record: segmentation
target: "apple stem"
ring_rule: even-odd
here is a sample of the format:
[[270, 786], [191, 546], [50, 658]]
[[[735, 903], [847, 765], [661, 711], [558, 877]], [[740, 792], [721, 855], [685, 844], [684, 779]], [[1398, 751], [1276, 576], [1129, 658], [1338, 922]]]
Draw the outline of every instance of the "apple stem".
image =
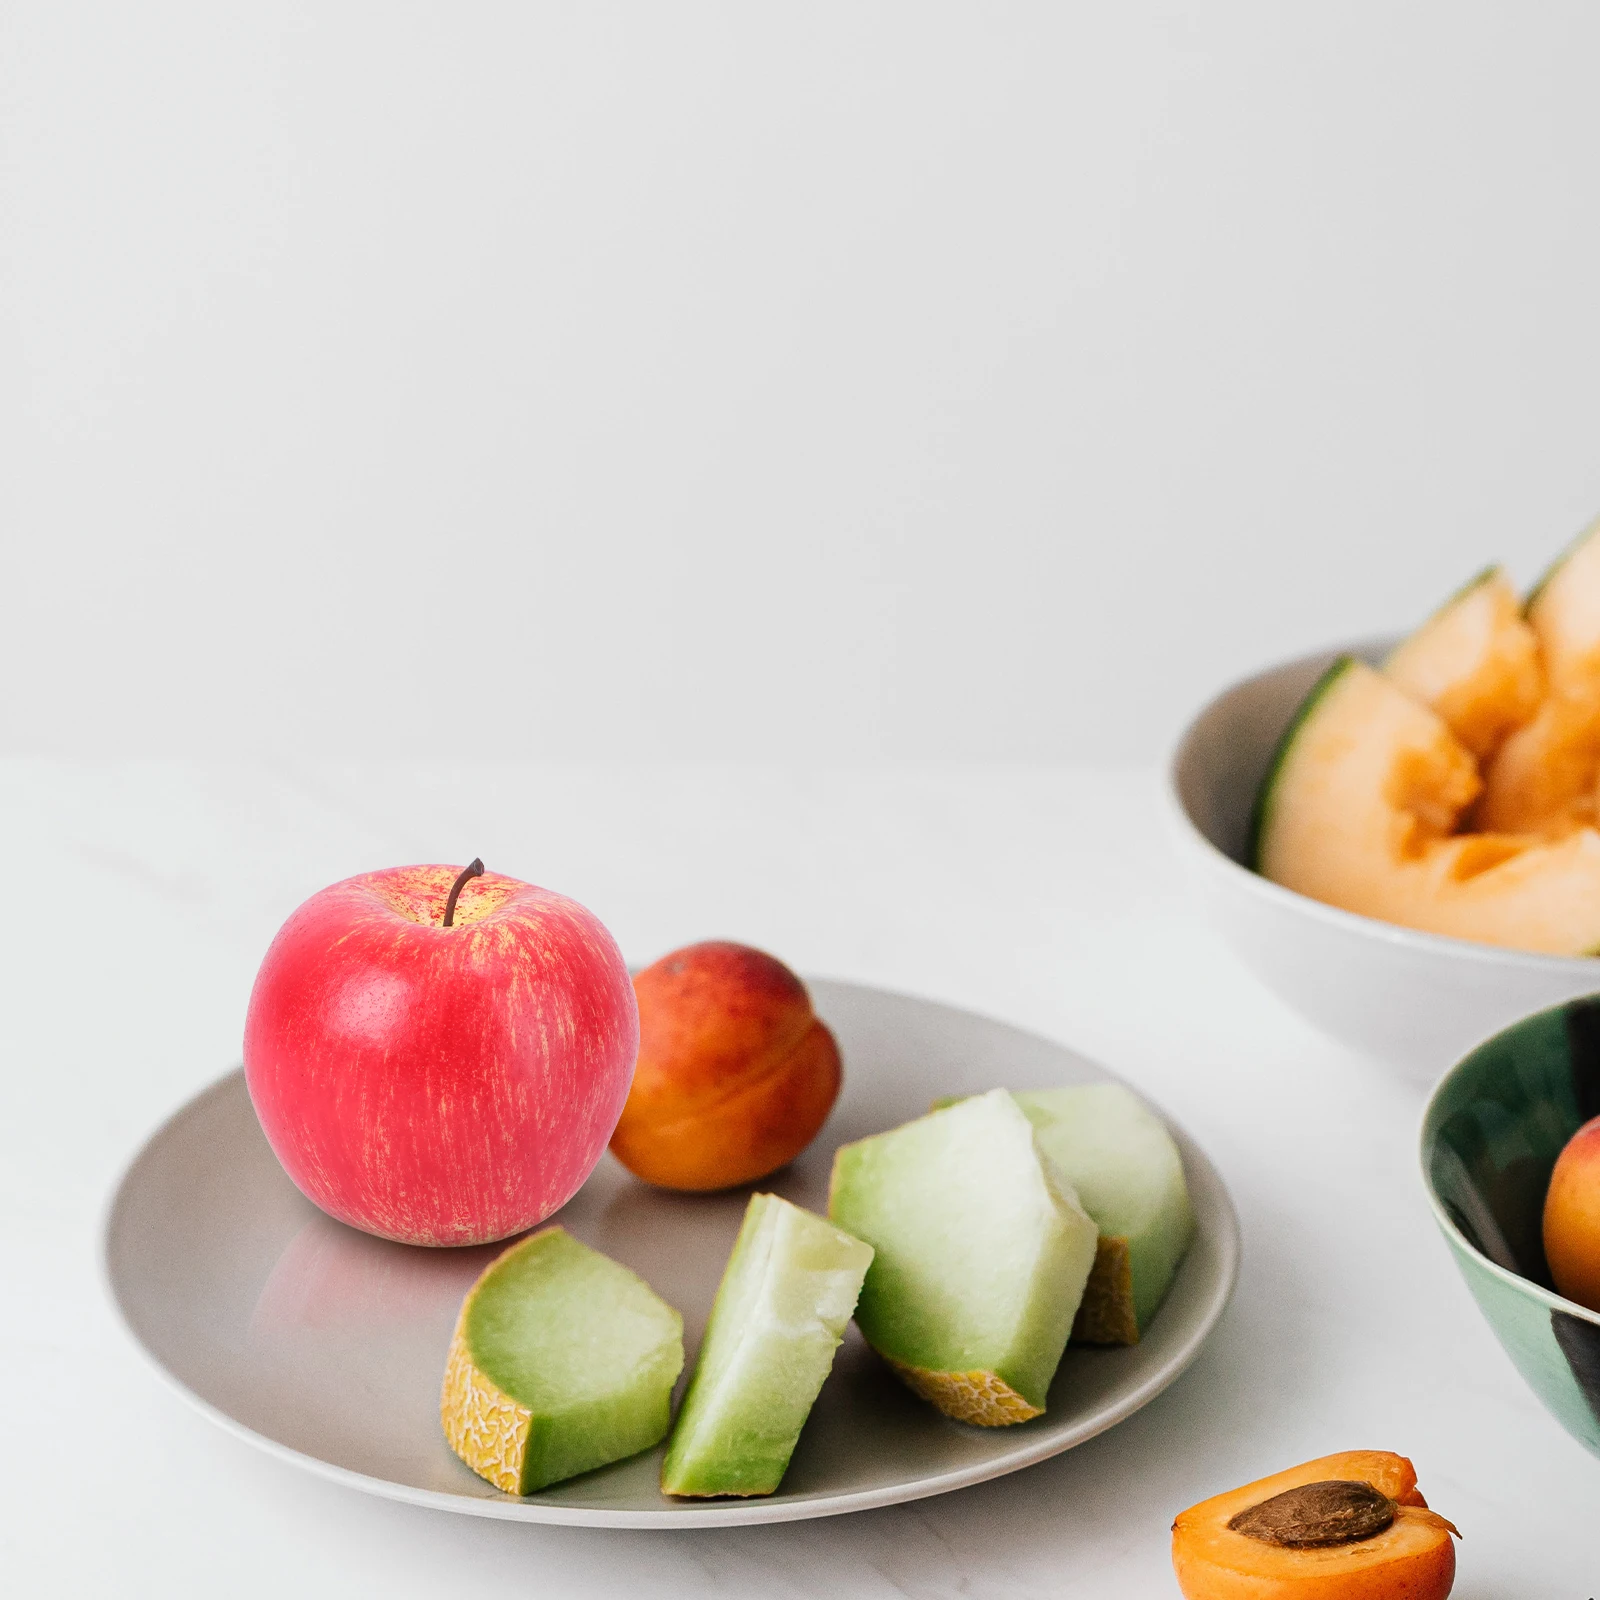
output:
[[442, 926], [451, 929], [458, 898], [467, 881], [484, 873], [484, 864], [480, 858], [475, 858], [457, 877], [449, 893], [444, 911]]

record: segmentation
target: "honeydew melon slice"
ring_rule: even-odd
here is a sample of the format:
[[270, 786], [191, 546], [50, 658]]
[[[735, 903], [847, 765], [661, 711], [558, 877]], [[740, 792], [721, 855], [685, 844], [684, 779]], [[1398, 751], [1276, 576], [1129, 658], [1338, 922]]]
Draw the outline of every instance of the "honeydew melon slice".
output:
[[1544, 695], [1545, 685], [1537, 637], [1522, 615], [1519, 598], [1503, 568], [1491, 567], [1474, 579], [1389, 655], [1382, 667], [1388, 677], [1416, 699], [1435, 710], [1470, 753], [1481, 762], [1494, 752], [1511, 732], [1534, 716]]
[[1480, 787], [1473, 760], [1439, 717], [1364, 663], [1343, 657], [1313, 689], [1289, 728], [1257, 800], [1253, 863], [1267, 878], [1326, 903], [1395, 923], [1472, 940], [1550, 953], [1581, 954], [1600, 947], [1600, 833], [1585, 828], [1553, 841], [1497, 833], [1454, 835], [1453, 830]]
[[835, 1154], [830, 1191], [830, 1220], [875, 1249], [854, 1317], [866, 1339], [914, 1392], [957, 1420], [993, 1427], [1019, 1422], [1041, 1414], [1096, 1254], [1098, 1231], [1057, 1169], [1040, 1151], [1031, 1122], [1006, 1090], [997, 1090], [953, 1104], [888, 1132], [842, 1146]]
[[1195, 1221], [1179, 1152], [1164, 1123], [1132, 1091], [1117, 1083], [1100, 1083], [1015, 1092], [1013, 1096], [1033, 1124], [1039, 1146], [1064, 1174], [1099, 1231], [1097, 1258], [1073, 1327], [1073, 1338], [1088, 1343], [1129, 1344], [1136, 1342], [1158, 1308], [1194, 1235]]
[[[1033, 1124], [1038, 1145], [1069, 1183], [1099, 1232], [1096, 1255], [1070, 1337], [1081, 1344], [1135, 1344], [1161, 1302], [1196, 1226], [1178, 1149], [1163, 1123], [1134, 1093], [1120, 1084], [1104, 1083], [1014, 1092], [1013, 1097]], [[934, 1102], [935, 1109], [960, 1103], [961, 1097], [947, 1097]]]
[[683, 1365], [682, 1317], [632, 1272], [552, 1226], [510, 1247], [486, 1268], [463, 1302], [449, 1352], [441, 1400], [441, 1419], [452, 1449], [471, 1469], [505, 1492], [524, 1495], [655, 1446], [669, 1431], [671, 1390]]
[[1484, 792], [1475, 815], [1479, 826], [1490, 830], [1539, 832], [1556, 836], [1597, 820], [1596, 787], [1600, 774], [1600, 527], [1598, 523], [1560, 560], [1532, 594], [1527, 609], [1528, 621], [1538, 639], [1550, 690], [1533, 719], [1507, 739], [1484, 773]]
[[753, 1194], [715, 1300], [699, 1355], [663, 1464], [661, 1486], [665, 1493], [682, 1496], [765, 1495], [777, 1490], [810, 1411], [829, 1372], [874, 1253], [871, 1248], [826, 1221], [772, 1194]]

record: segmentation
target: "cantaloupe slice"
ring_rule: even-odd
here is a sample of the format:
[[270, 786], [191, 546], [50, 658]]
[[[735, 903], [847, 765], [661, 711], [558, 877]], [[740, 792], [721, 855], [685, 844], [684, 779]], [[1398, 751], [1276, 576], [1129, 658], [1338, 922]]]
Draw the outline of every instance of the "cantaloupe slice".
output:
[[1527, 608], [1528, 622], [1539, 640], [1549, 691], [1534, 718], [1507, 739], [1484, 773], [1484, 791], [1474, 816], [1478, 827], [1503, 831], [1540, 832], [1554, 837], [1597, 820], [1596, 787], [1600, 777], [1600, 528], [1597, 524], [1568, 553], [1536, 588]]
[[1253, 863], [1267, 878], [1327, 903], [1398, 924], [1493, 944], [1561, 954], [1589, 953], [1600, 946], [1600, 832], [1584, 828], [1554, 842], [1504, 834], [1454, 834], [1457, 823], [1480, 789], [1474, 761], [1439, 718], [1371, 667], [1345, 657], [1314, 688], [1289, 728], [1257, 800]]
[[1164, 1123], [1129, 1089], [1113, 1082], [1014, 1092], [1015, 1098], [1032, 1123], [1040, 1147], [1064, 1174], [1099, 1231], [1097, 1256], [1072, 1333], [1082, 1343], [1134, 1344], [1156, 1312], [1193, 1237], [1195, 1223], [1180, 1154]]
[[957, 1420], [991, 1426], [1022, 1422], [1041, 1413], [1095, 1257], [1098, 1231], [1055, 1166], [1040, 1152], [1031, 1123], [1006, 1090], [996, 1090], [955, 1104], [888, 1132], [842, 1146], [835, 1155], [830, 1194], [830, 1219], [875, 1249], [855, 1315], [862, 1334], [912, 1390]]
[[475, 1472], [507, 1493], [523, 1494], [651, 1448], [669, 1431], [671, 1390], [683, 1365], [682, 1318], [631, 1271], [570, 1237], [561, 1227], [550, 1227], [510, 1247], [487, 1267], [464, 1300], [449, 1352], [441, 1400], [443, 1431], [458, 1456]]
[[767, 1495], [777, 1490], [858, 1299], [873, 1249], [826, 1221], [772, 1194], [753, 1194], [717, 1294], [694, 1371], [667, 1450], [661, 1477], [663, 1491], [678, 1496]]
[[1503, 568], [1491, 567], [1474, 579], [1389, 655], [1382, 668], [1388, 677], [1416, 699], [1434, 710], [1471, 754], [1482, 762], [1537, 711], [1546, 689], [1536, 633], [1523, 618], [1519, 598]]

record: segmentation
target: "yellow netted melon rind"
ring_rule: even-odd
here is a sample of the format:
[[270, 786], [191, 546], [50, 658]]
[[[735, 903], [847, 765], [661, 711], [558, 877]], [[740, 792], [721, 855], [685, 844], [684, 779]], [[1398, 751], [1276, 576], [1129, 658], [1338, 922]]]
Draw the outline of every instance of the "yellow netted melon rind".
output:
[[1101, 1345], [1132, 1345], [1138, 1343], [1140, 1334], [1134, 1302], [1131, 1253], [1128, 1240], [1122, 1236], [1102, 1236], [1098, 1239], [1096, 1257], [1073, 1325], [1071, 1337], [1074, 1342]]
[[441, 1397], [441, 1419], [447, 1440], [460, 1459], [478, 1475], [508, 1494], [519, 1495], [533, 1413], [500, 1390], [472, 1360], [464, 1333], [471, 1296], [460, 1313], [448, 1355]]
[[936, 1371], [914, 1367], [886, 1357], [889, 1365], [914, 1393], [954, 1420], [985, 1427], [1006, 1426], [1026, 1421], [1043, 1414], [1043, 1408], [1034, 1406], [995, 1373], [985, 1370], [959, 1371]]

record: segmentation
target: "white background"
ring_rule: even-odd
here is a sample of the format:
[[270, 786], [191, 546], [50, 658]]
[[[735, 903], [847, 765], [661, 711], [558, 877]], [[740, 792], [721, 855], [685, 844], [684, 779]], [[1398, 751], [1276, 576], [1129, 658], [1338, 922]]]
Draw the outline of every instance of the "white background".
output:
[[1495, 555], [1527, 578], [1600, 507], [1600, 136], [1593, 88], [1600, 15], [1588, 6], [703, 4], [13, 4], [0, 19], [2, 524], [0, 749], [65, 753], [1034, 760], [1151, 758], [1202, 689], [1271, 658], [1411, 621]]

